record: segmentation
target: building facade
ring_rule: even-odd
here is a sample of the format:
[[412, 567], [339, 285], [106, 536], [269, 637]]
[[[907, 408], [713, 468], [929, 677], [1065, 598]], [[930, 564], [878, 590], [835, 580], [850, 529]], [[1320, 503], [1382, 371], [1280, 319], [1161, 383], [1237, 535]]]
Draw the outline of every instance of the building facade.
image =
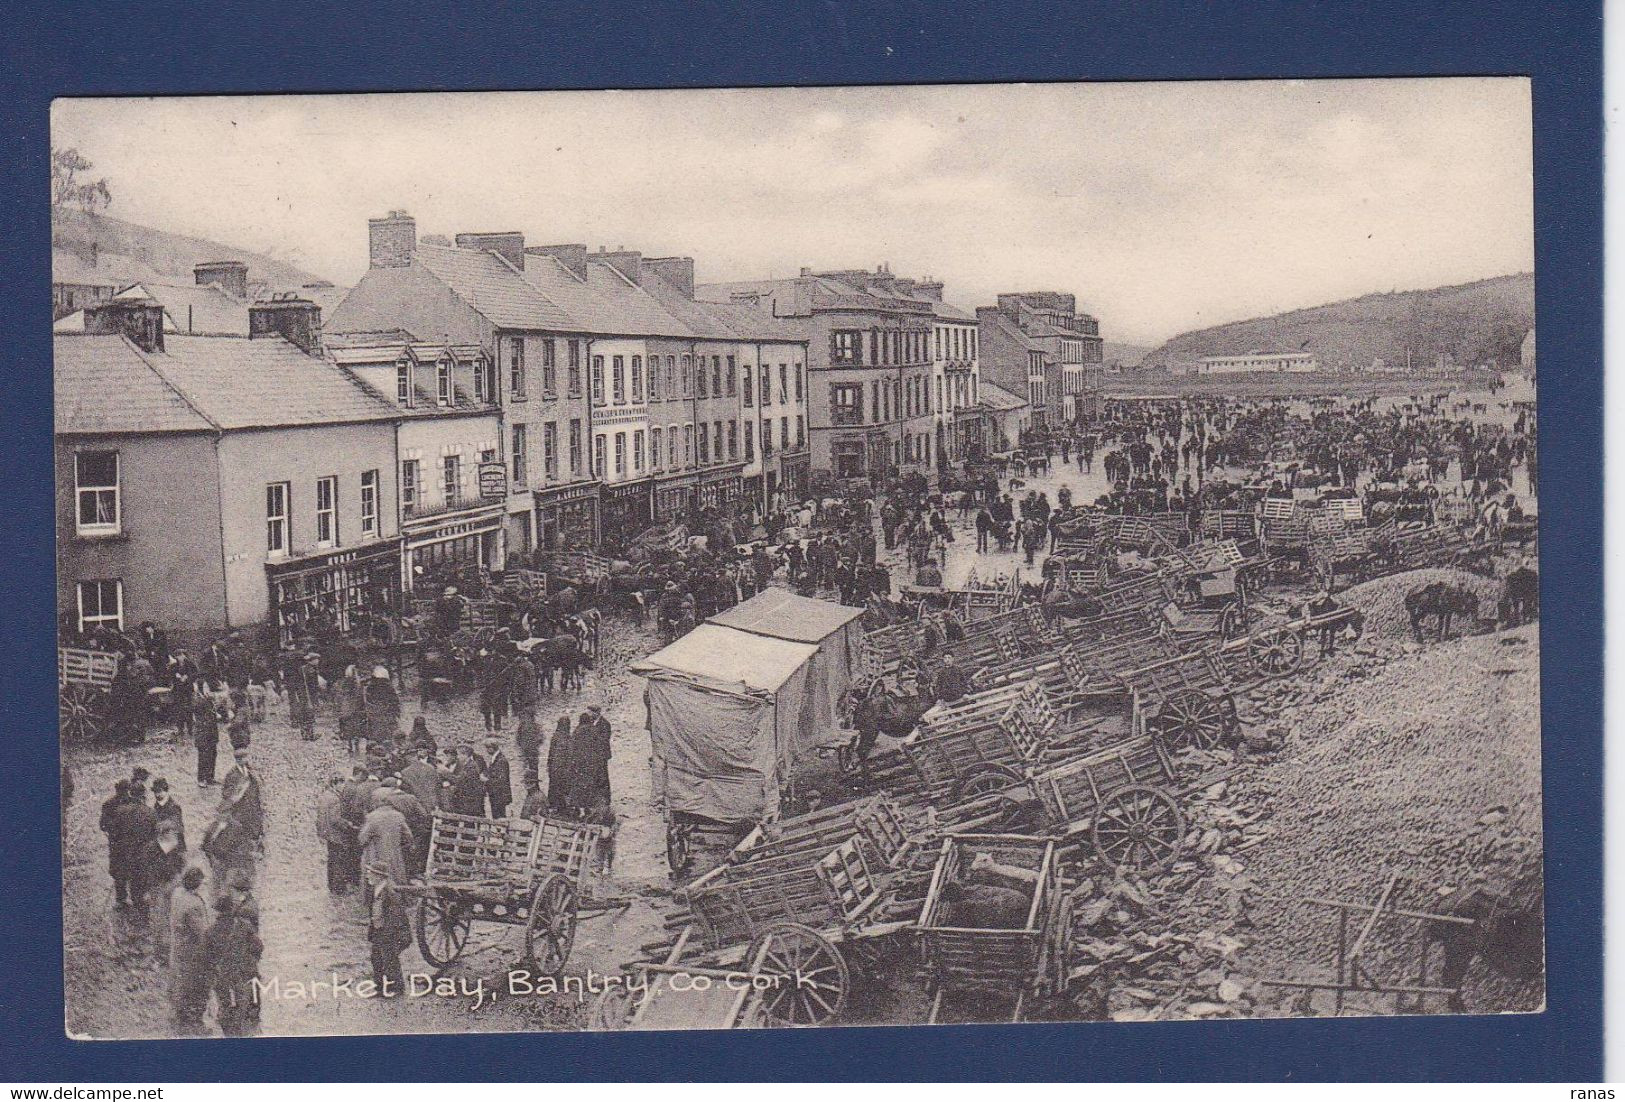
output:
[[[703, 285], [696, 291], [700, 299], [752, 308], [778, 323], [792, 326], [807, 347], [806, 410], [810, 469], [840, 478], [878, 478], [901, 473], [931, 474], [935, 463], [934, 416], [930, 403], [933, 381], [934, 302], [940, 301], [941, 285], [897, 278], [884, 265], [875, 271], [849, 270], [815, 273], [809, 268], [793, 279]], [[776, 412], [774, 403], [792, 393], [775, 374], [769, 403], [758, 406], [762, 424], [778, 419], [777, 444], [783, 440], [786, 413]]]
[[[588, 384], [591, 337], [580, 323], [523, 277], [526, 253], [522, 234], [460, 234], [461, 247], [419, 243], [413, 218], [398, 211], [369, 222], [370, 269], [335, 309], [328, 330], [360, 339], [371, 333], [407, 334], [413, 340], [479, 350], [495, 368], [496, 398], [501, 417], [496, 458], [523, 477], [510, 479], [505, 502], [503, 554], [592, 547], [598, 540], [599, 483], [592, 469], [591, 406]], [[516, 443], [523, 454], [518, 465], [512, 461]]]
[[1241, 373], [1310, 373], [1320, 370], [1318, 359], [1312, 352], [1272, 353], [1254, 351], [1243, 355], [1231, 356], [1213, 356], [1200, 358], [1195, 374], [1210, 375]]
[[496, 364], [478, 345], [446, 345], [371, 335], [329, 338], [328, 357], [397, 409], [398, 416], [396, 445], [403, 587], [409, 592], [438, 577], [465, 569], [496, 568], [504, 563], [506, 546], [506, 502], [509, 485], [527, 485], [534, 456], [525, 427], [513, 433], [504, 459]]
[[88, 309], [85, 332], [55, 338], [59, 602], [65, 627], [130, 627], [149, 619], [192, 646], [223, 630], [267, 625], [282, 643], [308, 632], [356, 629], [369, 615], [394, 613], [398, 606], [401, 572], [394, 408], [323, 357], [319, 308], [308, 302], [281, 300], [251, 307], [249, 337], [166, 336], [162, 308], [151, 302], [108, 302]]
[[1097, 318], [1077, 311], [1075, 296], [1061, 292], [1022, 292], [998, 295], [996, 305], [976, 310], [981, 343], [980, 372], [985, 379], [1028, 401], [1034, 428], [1054, 428], [1088, 419], [1091, 402], [1085, 397], [1090, 391], [1091, 370], [1103, 360], [1103, 345]]
[[944, 470], [950, 463], [966, 461], [986, 440], [973, 430], [977, 419], [958, 416], [962, 410], [974, 410], [979, 402], [980, 371], [978, 327], [975, 314], [941, 302], [935, 304], [932, 349], [932, 389], [930, 397], [937, 467]]

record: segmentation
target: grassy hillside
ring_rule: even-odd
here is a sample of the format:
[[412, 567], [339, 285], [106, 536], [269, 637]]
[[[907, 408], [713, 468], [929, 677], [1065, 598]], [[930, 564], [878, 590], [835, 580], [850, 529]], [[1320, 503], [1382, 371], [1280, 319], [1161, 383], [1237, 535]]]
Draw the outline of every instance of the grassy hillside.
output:
[[1141, 363], [1147, 353], [1151, 350], [1149, 346], [1107, 340], [1103, 341], [1103, 362], [1110, 364], [1116, 361], [1126, 367], [1132, 367]]
[[1144, 357], [1144, 365], [1166, 366], [1192, 362], [1206, 356], [1243, 354], [1256, 349], [1271, 351], [1312, 350], [1326, 366], [1367, 367], [1378, 357], [1392, 364], [1405, 362], [1407, 348], [1416, 366], [1431, 366], [1439, 352], [1456, 364], [1496, 363], [1503, 367], [1517, 364], [1520, 341], [1534, 322], [1534, 285], [1531, 273], [1522, 273], [1465, 284], [1420, 291], [1375, 294], [1318, 307], [1208, 328], [1178, 335]]
[[191, 282], [196, 263], [215, 260], [239, 260], [248, 265], [250, 280], [267, 284], [273, 290], [295, 289], [322, 278], [275, 258], [205, 239], [186, 236], [75, 209], [53, 208], [52, 229], [53, 247], [67, 249], [86, 256], [93, 242], [101, 256], [128, 256], [160, 274]]

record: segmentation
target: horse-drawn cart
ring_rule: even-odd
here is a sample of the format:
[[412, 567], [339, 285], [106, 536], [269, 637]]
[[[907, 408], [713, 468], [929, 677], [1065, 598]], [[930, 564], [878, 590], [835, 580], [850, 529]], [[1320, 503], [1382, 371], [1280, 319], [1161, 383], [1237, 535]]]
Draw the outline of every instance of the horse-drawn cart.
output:
[[85, 648], [61, 647], [58, 652], [59, 732], [63, 741], [88, 742], [101, 736], [109, 719], [112, 685], [119, 671], [120, 654]]
[[557, 974], [567, 962], [583, 907], [602, 913], [622, 906], [619, 902], [591, 899], [585, 880], [596, 871], [609, 828], [594, 824], [544, 819], [491, 819], [435, 812], [425, 881], [404, 886], [403, 891], [419, 898], [415, 926], [418, 946], [426, 963], [445, 969], [464, 954], [474, 920], [524, 927], [525, 958], [545, 974]]
[[[1064, 886], [1056, 840], [1019, 835], [950, 835], [944, 838], [918, 925], [921, 948], [934, 993], [928, 1021], [936, 1023], [950, 991], [1015, 997], [1009, 1020], [1020, 1021], [1033, 997], [1060, 996], [1067, 990], [1073, 895]], [[999, 894], [990, 899], [977, 897], [991, 889]]]
[[893, 961], [897, 937], [913, 927], [919, 915], [918, 887], [925, 875], [916, 867], [895, 806], [881, 798], [867, 798], [780, 822], [749, 835], [727, 861], [689, 884], [679, 895], [690, 909], [685, 923], [660, 960], [629, 964], [647, 980], [636, 1000], [613, 992], [598, 1005], [596, 1025], [608, 1029], [717, 1028], [826, 1025], [838, 1021], [847, 1004], [855, 975], [870, 977]]

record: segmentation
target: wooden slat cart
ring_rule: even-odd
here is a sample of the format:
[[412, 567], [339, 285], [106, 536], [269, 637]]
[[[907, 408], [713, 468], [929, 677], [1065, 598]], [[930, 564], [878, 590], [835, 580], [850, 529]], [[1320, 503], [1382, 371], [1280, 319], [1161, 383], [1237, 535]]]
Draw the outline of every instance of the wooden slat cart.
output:
[[111, 688], [119, 670], [120, 656], [116, 653], [83, 648], [61, 647], [58, 652], [59, 734], [65, 742], [87, 742], [100, 737], [108, 720]]
[[425, 881], [404, 886], [403, 891], [419, 898], [415, 924], [418, 947], [427, 963], [445, 969], [464, 954], [474, 920], [524, 927], [525, 958], [546, 975], [557, 974], [568, 960], [577, 924], [584, 908], [602, 913], [623, 907], [624, 902], [592, 899], [587, 880], [596, 870], [609, 829], [595, 824], [545, 819], [492, 819], [435, 812]]
[[[989, 995], [1016, 993], [1009, 1020], [1021, 1021], [1032, 998], [1063, 995], [1067, 987], [1072, 898], [1062, 879], [1057, 843], [1054, 839], [1016, 835], [949, 835], [944, 838], [918, 925], [921, 948], [934, 993], [928, 1021], [936, 1023], [949, 993], [968, 992]], [[990, 876], [1026, 895], [1025, 916], [989, 914], [967, 902], [961, 893], [977, 879]]]

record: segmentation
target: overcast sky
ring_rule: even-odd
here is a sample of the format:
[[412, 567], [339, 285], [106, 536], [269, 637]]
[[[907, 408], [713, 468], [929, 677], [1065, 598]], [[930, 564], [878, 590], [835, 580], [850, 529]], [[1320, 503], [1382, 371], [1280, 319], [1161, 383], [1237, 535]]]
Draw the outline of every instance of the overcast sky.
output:
[[1098, 314], [1106, 339], [1154, 344], [1180, 331], [1372, 292], [1461, 282], [1533, 268], [1532, 157], [1528, 82], [1520, 78], [1216, 82], [713, 91], [509, 93], [57, 101], [52, 144], [77, 147], [111, 183], [113, 216], [274, 254], [347, 286], [367, 267], [366, 218], [402, 208], [417, 216], [420, 234], [519, 229], [534, 243], [580, 242], [694, 256], [701, 282], [793, 275], [801, 268], [890, 266], [896, 274], [942, 278], [948, 300], [973, 308], [1003, 290], [1069, 290]]

